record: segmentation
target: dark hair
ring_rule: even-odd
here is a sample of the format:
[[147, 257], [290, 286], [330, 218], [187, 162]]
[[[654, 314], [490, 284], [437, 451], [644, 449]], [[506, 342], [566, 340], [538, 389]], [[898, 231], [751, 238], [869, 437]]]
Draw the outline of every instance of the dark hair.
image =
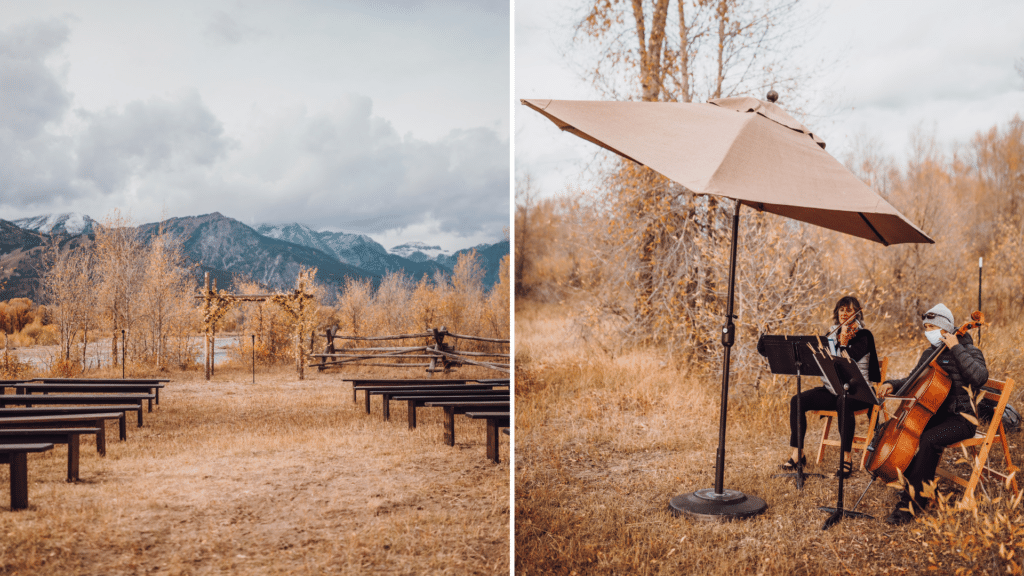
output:
[[833, 311], [833, 315], [834, 323], [838, 325], [839, 321], [838, 313], [841, 308], [849, 306], [852, 306], [855, 311], [855, 315], [859, 321], [863, 321], [863, 314], [862, 307], [857, 298], [850, 296], [845, 296], [837, 302]]

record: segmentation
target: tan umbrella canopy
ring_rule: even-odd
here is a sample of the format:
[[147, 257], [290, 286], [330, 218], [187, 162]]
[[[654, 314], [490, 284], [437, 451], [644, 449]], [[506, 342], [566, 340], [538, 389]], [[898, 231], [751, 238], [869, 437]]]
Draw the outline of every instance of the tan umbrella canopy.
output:
[[776, 104], [748, 97], [716, 99], [706, 103], [576, 101], [527, 99], [521, 102], [552, 120], [559, 128], [648, 167], [695, 192], [732, 198], [747, 206], [887, 245], [902, 243], [930, 243], [934, 241], [824, 150], [824, 143]]
[[[736, 252], [740, 209], [743, 205], [887, 245], [902, 243], [931, 243], [935, 242], [825, 151], [825, 143], [773, 102], [777, 96], [771, 91], [768, 102], [749, 97], [726, 98], [700, 103], [577, 101], [525, 99], [520, 102], [544, 115], [562, 129], [649, 168], [695, 192], [737, 199], [733, 224], [728, 293], [722, 339], [724, 348], [719, 443], [717, 454], [715, 487], [677, 496], [670, 501], [670, 511], [706, 519], [741, 518], [759, 514], [767, 508], [764, 500], [723, 488], [730, 353], [735, 337], [733, 314]], [[798, 470], [797, 481], [802, 488], [802, 470]]]

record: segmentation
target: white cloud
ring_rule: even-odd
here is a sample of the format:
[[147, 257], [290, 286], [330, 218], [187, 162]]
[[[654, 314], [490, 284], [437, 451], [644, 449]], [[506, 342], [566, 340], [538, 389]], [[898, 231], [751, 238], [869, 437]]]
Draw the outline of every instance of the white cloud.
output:
[[508, 2], [425, 0], [368, 3], [304, 0], [294, 3], [186, 0], [174, 9], [140, 10], [136, 4], [109, 0], [86, 4], [64, 0], [42, 0], [28, 4], [5, 4], [0, 29], [0, 91], [0, 209], [5, 219], [74, 210], [100, 218], [116, 207], [141, 222], [217, 211], [248, 223], [298, 221], [314, 226], [395, 235], [425, 226], [446, 237], [445, 246], [456, 250], [482, 233], [497, 241], [509, 218], [508, 49]]
[[42, 205], [50, 192], [65, 188], [72, 169], [68, 151], [68, 141], [52, 130], [65, 116], [70, 106], [71, 97], [60, 74], [47, 64], [47, 60], [58, 54], [68, 37], [69, 29], [65, 23], [54, 19], [0, 30], [0, 167], [0, 202], [24, 206]]
[[310, 114], [300, 108], [264, 122], [250, 149], [241, 149], [235, 161], [236, 181], [224, 184], [256, 193], [259, 204], [268, 206], [260, 220], [277, 223], [301, 221], [315, 227], [339, 227], [353, 231], [382, 233], [388, 228], [403, 228], [433, 214], [445, 231], [473, 231], [506, 225], [508, 218], [508, 144], [491, 129], [454, 130], [434, 143], [399, 135], [387, 120], [373, 116], [370, 98], [347, 94], [330, 111]]
[[86, 128], [77, 136], [77, 176], [95, 186], [100, 193], [108, 194], [122, 190], [131, 178], [163, 173], [187, 171], [195, 167], [209, 166], [223, 157], [234, 142], [224, 136], [221, 123], [204, 105], [197, 94], [193, 93], [175, 101], [154, 99], [147, 102], [133, 101], [120, 110], [109, 109], [98, 113], [80, 112]]

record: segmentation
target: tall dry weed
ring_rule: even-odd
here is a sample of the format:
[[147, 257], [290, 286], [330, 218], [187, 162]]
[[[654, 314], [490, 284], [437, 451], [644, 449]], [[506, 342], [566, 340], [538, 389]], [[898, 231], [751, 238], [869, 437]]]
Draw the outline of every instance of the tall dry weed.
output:
[[[516, 548], [517, 570], [525, 573], [634, 574], [687, 573], [819, 574], [1008, 573], [1016, 569], [1008, 562], [1022, 554], [1016, 527], [1020, 509], [1001, 484], [989, 482], [979, 489], [977, 520], [968, 512], [938, 505], [911, 525], [894, 529], [881, 521], [896, 505], [897, 491], [874, 483], [857, 510], [871, 514], [876, 520], [847, 518], [827, 531], [820, 530], [826, 516], [817, 507], [834, 505], [836, 496], [835, 470], [839, 452], [830, 447], [822, 464], [813, 463], [822, 423], [811, 418], [806, 438], [811, 472], [822, 473], [797, 491], [791, 479], [773, 477], [788, 454], [788, 404], [795, 385], [793, 377], [765, 377], [758, 388], [730, 396], [726, 430], [724, 487], [765, 499], [769, 510], [755, 518], [719, 524], [672, 517], [667, 508], [671, 497], [714, 486], [721, 386], [720, 374], [685, 373], [666, 361], [664, 351], [631, 349], [611, 354], [575, 335], [566, 307], [520, 302], [516, 317]], [[858, 470], [846, 483], [846, 507], [850, 510], [869, 483], [868, 475]], [[899, 377], [915, 362], [921, 346], [915, 342], [894, 369]], [[1016, 431], [1009, 439], [1013, 458], [1019, 462], [1024, 438]], [[1004, 352], [994, 343], [1008, 339], [993, 331], [986, 356]], [[956, 501], [960, 491], [941, 481], [938, 492]], [[951, 452], [943, 465], [963, 471]], [[805, 378], [804, 387], [817, 385]]]
[[29, 363], [21, 360], [16, 353], [11, 352], [6, 346], [0, 354], [0, 379], [10, 379], [12, 380], [25, 378], [31, 375], [34, 371], [33, 366]]
[[973, 502], [965, 509], [955, 504], [953, 493], [935, 493], [935, 513], [923, 515], [918, 524], [921, 528], [920, 540], [923, 545], [922, 559], [929, 571], [943, 571], [958, 575], [987, 574], [1024, 574], [1024, 559], [1020, 558], [1024, 551], [1024, 513], [1021, 508], [1021, 499], [1024, 495], [1001, 495], [994, 498], [984, 496], [979, 502]]

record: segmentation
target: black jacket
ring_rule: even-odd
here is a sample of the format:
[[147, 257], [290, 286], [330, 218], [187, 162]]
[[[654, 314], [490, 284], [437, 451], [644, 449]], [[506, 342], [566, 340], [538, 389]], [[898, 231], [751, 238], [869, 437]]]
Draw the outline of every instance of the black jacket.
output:
[[[974, 395], [987, 382], [989, 375], [983, 352], [973, 345], [973, 339], [969, 333], [958, 337], [959, 344], [942, 352], [937, 361], [938, 365], [949, 374], [952, 385], [949, 394], [938, 412], [957, 412], [970, 411], [965, 385], [969, 387]], [[936, 347], [930, 346], [924, 350], [914, 370], [926, 362], [927, 358], [934, 352]], [[907, 378], [889, 380], [893, 387], [894, 395], [906, 382]]]
[[870, 382], [877, 382], [881, 380], [880, 369], [873, 335], [868, 329], [860, 329], [847, 345], [839, 348], [846, 351], [847, 353], [856, 363], [866, 355], [870, 355], [868, 369]]

